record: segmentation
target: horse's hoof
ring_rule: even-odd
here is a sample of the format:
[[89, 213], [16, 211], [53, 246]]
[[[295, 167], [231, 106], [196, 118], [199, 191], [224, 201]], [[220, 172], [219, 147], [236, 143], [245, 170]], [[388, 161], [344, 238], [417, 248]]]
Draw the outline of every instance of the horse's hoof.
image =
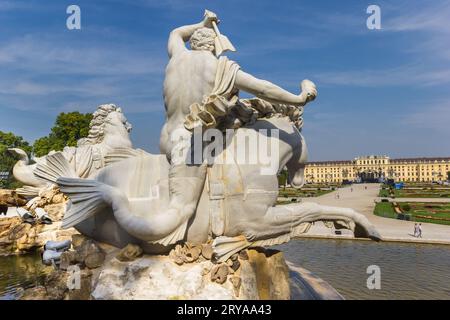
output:
[[356, 224], [354, 232], [354, 236], [357, 238], [368, 238], [375, 241], [382, 241], [382, 237], [373, 225], [370, 225], [366, 226], [362, 224]]
[[369, 237], [370, 239], [378, 242], [378, 241], [382, 241], [383, 240], [382, 237], [377, 230], [373, 227], [369, 229]]

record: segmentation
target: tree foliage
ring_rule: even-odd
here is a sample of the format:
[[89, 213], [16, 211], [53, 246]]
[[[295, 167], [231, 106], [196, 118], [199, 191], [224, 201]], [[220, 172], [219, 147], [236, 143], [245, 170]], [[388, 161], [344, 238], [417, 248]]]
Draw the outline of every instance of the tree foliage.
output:
[[78, 140], [87, 136], [89, 129], [89, 124], [92, 118], [92, 114], [88, 113], [84, 114], [77, 112], [72, 112], [68, 113], [61, 113], [58, 115], [49, 135], [45, 137], [42, 137], [36, 140], [33, 145], [33, 149], [35, 156], [39, 157], [47, 154], [53, 150], [58, 151], [62, 150], [66, 146], [76, 146]]
[[24, 140], [21, 136], [17, 136], [10, 132], [6, 132], [0, 131], [0, 172], [9, 172], [10, 174], [8, 179], [0, 181], [0, 188], [14, 188], [19, 186], [19, 183], [13, 179], [12, 174], [12, 169], [14, 165], [18, 160], [18, 156], [15, 154], [8, 151], [8, 148], [18, 148], [23, 149], [29, 156], [32, 149], [28, 142]]
[[66, 146], [76, 146], [78, 140], [87, 136], [89, 131], [89, 125], [93, 115], [89, 113], [84, 114], [77, 112], [72, 112], [68, 113], [59, 113], [49, 135], [38, 139], [34, 142], [33, 147], [20, 136], [10, 133], [0, 131], [0, 171], [5, 172], [9, 172], [11, 176], [6, 180], [0, 181], [0, 188], [8, 188], [12, 189], [21, 186], [12, 176], [12, 169], [15, 163], [19, 160], [17, 155], [7, 151], [8, 148], [18, 148], [22, 149], [30, 156], [32, 151], [36, 157], [44, 156], [52, 150], [60, 151]]
[[286, 186], [286, 185], [288, 181], [288, 171], [284, 169], [278, 174], [278, 185], [281, 186]]

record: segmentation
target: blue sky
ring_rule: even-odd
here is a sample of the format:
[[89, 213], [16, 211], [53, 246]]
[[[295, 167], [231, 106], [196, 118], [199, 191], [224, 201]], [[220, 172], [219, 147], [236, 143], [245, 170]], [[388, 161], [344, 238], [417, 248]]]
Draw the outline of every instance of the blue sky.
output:
[[[0, 0], [0, 130], [15, 132], [30, 141], [48, 134], [57, 114], [63, 111], [92, 112], [101, 103], [114, 103], [122, 106], [127, 117], [134, 127], [132, 137], [135, 146], [158, 153], [159, 132], [164, 120], [164, 108], [162, 98], [162, 82], [167, 61], [166, 44], [168, 34], [175, 27], [200, 21], [205, 7], [216, 12], [221, 20], [220, 29], [233, 43], [239, 52], [227, 54], [231, 59], [236, 60], [245, 71], [275, 83], [297, 94], [301, 80], [307, 78], [317, 83], [319, 95], [316, 101], [307, 106], [304, 117], [304, 134], [310, 150], [310, 160], [350, 159], [364, 154], [387, 154], [393, 157], [450, 156], [450, 1], [275, 1], [261, 0], [257, 1], [117, 0], [86, 1], [38, 0]], [[366, 26], [366, 9], [372, 3], [381, 7], [382, 30], [368, 30]], [[67, 30], [66, 25], [66, 9], [71, 3], [81, 7], [81, 30]]]

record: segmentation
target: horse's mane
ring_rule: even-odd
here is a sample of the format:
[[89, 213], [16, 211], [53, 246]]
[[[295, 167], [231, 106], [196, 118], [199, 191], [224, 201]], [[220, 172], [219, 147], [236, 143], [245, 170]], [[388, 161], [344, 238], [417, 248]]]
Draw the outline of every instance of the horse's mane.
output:
[[121, 108], [113, 104], [104, 104], [98, 106], [97, 110], [93, 113], [93, 117], [91, 121], [89, 126], [90, 128], [87, 137], [79, 140], [77, 144], [78, 147], [85, 145], [91, 145], [98, 144], [102, 142], [104, 138], [104, 128], [106, 123], [106, 119], [109, 114], [113, 112], [122, 112]]

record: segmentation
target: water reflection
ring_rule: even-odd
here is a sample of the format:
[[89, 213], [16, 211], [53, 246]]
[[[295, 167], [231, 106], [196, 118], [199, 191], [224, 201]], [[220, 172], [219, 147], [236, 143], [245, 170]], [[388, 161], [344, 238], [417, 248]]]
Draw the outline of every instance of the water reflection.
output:
[[[450, 246], [444, 245], [417, 244], [407, 243], [379, 243], [367, 241], [334, 240], [322, 239], [301, 239], [277, 247], [284, 251], [286, 259], [311, 271], [326, 281], [339, 291], [347, 299], [450, 299]], [[370, 290], [365, 286], [368, 276], [366, 272], [368, 265], [378, 265], [381, 270], [381, 290]]]
[[0, 257], [0, 300], [6, 300], [17, 299], [23, 290], [43, 283], [46, 274], [48, 274], [52, 269], [51, 267], [47, 267], [42, 264], [39, 253], [32, 253], [34, 254], [16, 256]]

